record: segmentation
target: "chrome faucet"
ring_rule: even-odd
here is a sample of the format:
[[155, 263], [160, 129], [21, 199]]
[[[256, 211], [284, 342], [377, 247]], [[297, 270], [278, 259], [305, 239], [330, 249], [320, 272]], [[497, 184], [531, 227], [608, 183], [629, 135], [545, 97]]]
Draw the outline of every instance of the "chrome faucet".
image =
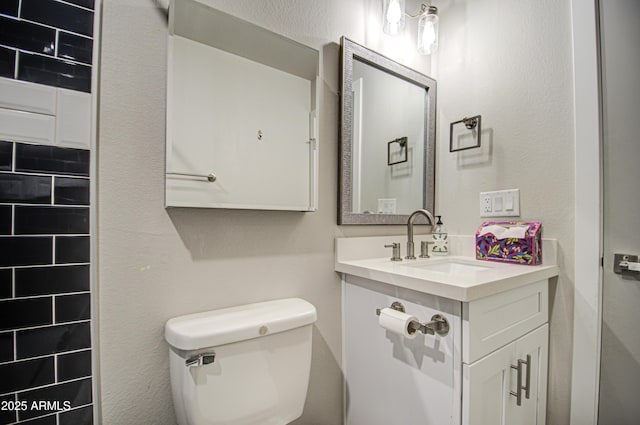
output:
[[408, 220], [407, 225], [407, 252], [406, 259], [416, 259], [414, 252], [413, 229], [413, 223], [415, 219], [418, 215], [422, 215], [427, 218], [429, 222], [428, 224], [433, 226], [434, 222], [434, 217], [430, 212], [425, 209], [418, 209], [411, 214]]

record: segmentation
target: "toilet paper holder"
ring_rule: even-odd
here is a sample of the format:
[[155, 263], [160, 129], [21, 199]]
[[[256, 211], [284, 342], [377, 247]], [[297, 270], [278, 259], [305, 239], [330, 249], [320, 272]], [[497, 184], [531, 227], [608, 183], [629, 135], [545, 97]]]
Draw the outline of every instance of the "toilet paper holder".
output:
[[[436, 314], [431, 317], [431, 321], [424, 323], [416, 321], [410, 321], [408, 330], [411, 334], [417, 331], [431, 335], [437, 334], [444, 337], [448, 334], [450, 327], [448, 320], [440, 314]], [[406, 310], [403, 304], [395, 300], [389, 307], [395, 310], [406, 314]], [[376, 315], [380, 316], [381, 309], [377, 308], [376, 311]]]

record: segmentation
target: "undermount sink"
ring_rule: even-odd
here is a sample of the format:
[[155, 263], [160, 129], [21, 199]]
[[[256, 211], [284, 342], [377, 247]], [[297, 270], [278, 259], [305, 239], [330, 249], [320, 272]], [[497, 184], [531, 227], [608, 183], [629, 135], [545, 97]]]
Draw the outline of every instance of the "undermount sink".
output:
[[447, 261], [410, 264], [403, 264], [409, 267], [419, 268], [430, 271], [450, 274], [471, 273], [490, 269], [492, 267], [486, 267], [453, 260], [447, 260]]

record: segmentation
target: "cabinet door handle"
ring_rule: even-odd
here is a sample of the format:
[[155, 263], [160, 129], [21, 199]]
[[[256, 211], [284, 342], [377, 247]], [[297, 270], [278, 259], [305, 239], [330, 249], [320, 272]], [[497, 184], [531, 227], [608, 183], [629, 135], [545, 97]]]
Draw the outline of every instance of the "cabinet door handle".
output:
[[[530, 397], [530, 383], [531, 375], [530, 371], [531, 367], [531, 356], [527, 354], [526, 360], [518, 359], [517, 365], [511, 365], [511, 368], [517, 370], [517, 385], [516, 392], [510, 390], [510, 395], [515, 396], [517, 406], [521, 406], [522, 402], [522, 390], [525, 389], [525, 396], [528, 400]], [[523, 365], [527, 365], [526, 366], [525, 386], [522, 385], [523, 375], [522, 377], [523, 369]]]
[[531, 357], [532, 356], [528, 355], [526, 357], [527, 359], [525, 363], [526, 363], [527, 369], [526, 377], [525, 390], [525, 395], [526, 399], [530, 399], [530, 392], [531, 384], [530, 386], [531, 380]]

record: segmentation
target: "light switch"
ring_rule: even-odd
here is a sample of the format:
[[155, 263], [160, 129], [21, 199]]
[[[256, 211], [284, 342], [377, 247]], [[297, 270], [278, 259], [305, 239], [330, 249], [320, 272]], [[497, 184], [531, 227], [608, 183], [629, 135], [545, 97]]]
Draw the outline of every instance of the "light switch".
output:
[[503, 197], [499, 195], [494, 198], [494, 212], [499, 212], [503, 210]]
[[510, 194], [506, 194], [504, 198], [504, 207], [505, 211], [513, 211], [514, 207], [513, 196]]

